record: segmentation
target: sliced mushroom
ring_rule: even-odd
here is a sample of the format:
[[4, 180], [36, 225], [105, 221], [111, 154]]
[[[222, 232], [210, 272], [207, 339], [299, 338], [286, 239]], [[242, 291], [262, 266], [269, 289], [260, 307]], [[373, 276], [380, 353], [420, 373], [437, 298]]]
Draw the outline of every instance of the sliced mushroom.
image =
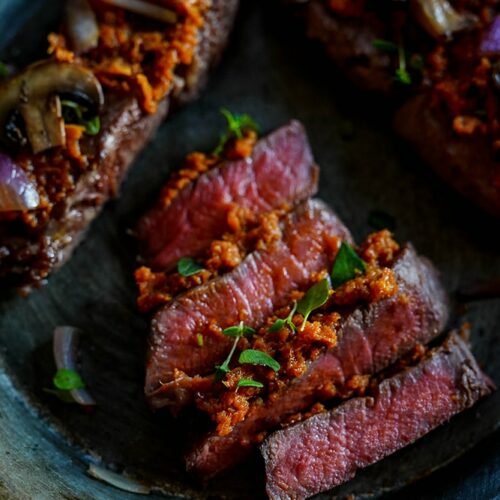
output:
[[102, 88], [94, 74], [89, 70], [79, 65], [48, 60], [36, 63], [0, 86], [0, 129], [4, 138], [6, 137], [6, 126], [16, 110], [22, 115], [26, 134], [35, 154], [53, 147], [65, 144], [64, 124], [61, 111], [60, 95], [69, 94], [79, 94], [84, 96], [93, 104], [93, 110], [97, 114], [104, 104], [104, 98]]
[[423, 29], [427, 31], [431, 36], [437, 39], [450, 39], [454, 33], [473, 27], [478, 20], [470, 13], [461, 13], [455, 10], [448, 0], [410, 0], [410, 5], [413, 13]]

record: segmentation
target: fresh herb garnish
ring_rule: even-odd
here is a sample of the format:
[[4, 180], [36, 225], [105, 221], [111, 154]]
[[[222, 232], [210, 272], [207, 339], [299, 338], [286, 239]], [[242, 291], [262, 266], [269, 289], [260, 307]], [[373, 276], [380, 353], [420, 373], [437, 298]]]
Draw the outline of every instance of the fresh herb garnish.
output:
[[250, 115], [246, 114], [234, 114], [225, 108], [220, 110], [227, 122], [227, 130], [220, 138], [219, 143], [212, 153], [215, 155], [220, 155], [229, 141], [234, 138], [240, 139], [244, 137], [243, 132], [245, 129], [249, 129], [259, 133], [260, 129], [258, 125]]
[[329, 296], [330, 285], [328, 279], [323, 279], [311, 287], [297, 304], [297, 311], [302, 314], [304, 318], [300, 329], [303, 330], [311, 312], [325, 304]]
[[197, 343], [199, 347], [202, 347], [204, 344], [204, 339], [202, 334], [200, 333], [199, 332], [196, 336]]
[[280, 364], [270, 356], [266, 353], [258, 350], [248, 349], [241, 352], [238, 360], [240, 364], [248, 364], [265, 366], [274, 370], [274, 371], [278, 371], [280, 368]]
[[9, 72], [7, 67], [4, 63], [0, 61], [0, 78], [4, 78], [8, 76]]
[[351, 246], [347, 242], [342, 242], [334, 263], [331, 276], [332, 284], [333, 288], [337, 288], [344, 283], [356, 277], [357, 273], [364, 273], [366, 269], [366, 263], [362, 260]]
[[60, 368], [53, 377], [53, 384], [56, 389], [44, 389], [44, 392], [54, 395], [62, 401], [66, 403], [74, 403], [75, 401], [71, 395], [71, 390], [81, 389], [85, 388], [85, 384], [78, 373], [72, 370], [64, 368]]
[[53, 378], [53, 383], [56, 388], [60, 390], [69, 391], [77, 389], [83, 389], [85, 385], [79, 374], [75, 371], [64, 368], [60, 368], [56, 373]]
[[177, 266], [177, 271], [181, 276], [186, 277], [196, 274], [204, 270], [204, 268], [194, 260], [191, 258], [183, 257], [178, 261]]
[[396, 228], [396, 222], [394, 217], [387, 213], [379, 210], [372, 210], [368, 215], [368, 223], [370, 227], [376, 230], [389, 229], [392, 233]]
[[292, 320], [295, 313], [297, 309], [297, 303], [298, 302], [294, 301], [293, 306], [289, 314], [286, 318], [282, 319], [277, 319], [269, 329], [269, 332], [273, 333], [279, 331], [287, 325], [292, 331], [296, 331], [296, 327]]
[[80, 104], [70, 100], [62, 100], [61, 102], [63, 118], [65, 123], [81, 125], [85, 127], [85, 132], [89, 135], [96, 135], [100, 132], [101, 124], [99, 116], [94, 116], [87, 118], [89, 110], [86, 106]]
[[216, 369], [214, 377], [215, 382], [221, 381], [224, 375], [230, 371], [229, 365], [233, 356], [239, 341], [243, 336], [253, 335], [256, 331], [252, 328], [244, 325], [243, 320], [238, 325], [229, 327], [223, 330], [223, 334], [229, 337], [235, 338], [233, 345], [230, 352], [224, 362], [220, 365], [216, 365]]
[[[407, 59], [408, 55], [404, 48], [403, 44], [397, 44], [388, 40], [378, 39], [373, 39], [372, 45], [379, 50], [384, 52], [395, 53], [397, 52], [398, 56], [398, 67], [395, 72], [395, 76], [396, 80], [403, 84], [408, 85], [412, 83], [412, 79], [410, 74], [407, 69]], [[423, 60], [420, 56], [421, 67], [413, 66], [413, 56], [410, 61], [410, 66], [414, 69], [423, 70]], [[414, 63], [418, 64], [416, 58]]]
[[265, 386], [260, 382], [256, 381], [252, 379], [240, 379], [237, 384], [237, 388], [244, 387], [249, 387], [262, 388]]

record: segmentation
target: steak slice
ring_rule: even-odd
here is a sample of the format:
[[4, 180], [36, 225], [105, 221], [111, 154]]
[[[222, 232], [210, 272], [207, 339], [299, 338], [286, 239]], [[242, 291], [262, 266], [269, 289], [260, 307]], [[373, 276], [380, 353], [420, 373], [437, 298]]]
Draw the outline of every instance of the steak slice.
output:
[[101, 131], [97, 137], [86, 136], [82, 141], [82, 151], [88, 157], [91, 164], [86, 173], [79, 178], [72, 195], [61, 201], [48, 223], [37, 231], [19, 231], [18, 227], [8, 222], [0, 221], [0, 279], [4, 285], [22, 287], [28, 292], [32, 284], [41, 284], [50, 272], [63, 264], [83, 237], [91, 221], [97, 216], [108, 199], [116, 195], [119, 187], [135, 157], [153, 136], [170, 109], [184, 104], [198, 95], [207, 79], [209, 71], [218, 61], [227, 42], [240, 0], [214, 0], [204, 14], [205, 18], [193, 64], [189, 67], [185, 76], [186, 85], [181, 92], [160, 102], [156, 114], [145, 114], [134, 97], [122, 97], [107, 91], [105, 108], [101, 117]]
[[[145, 393], [151, 405], [156, 408], [167, 406], [177, 409], [190, 401], [199, 384], [203, 384], [203, 378], [198, 376], [213, 373], [215, 364], [221, 362], [229, 351], [232, 341], [219, 332], [207, 331], [214, 323], [222, 329], [244, 321], [247, 326], [257, 327], [277, 308], [286, 304], [290, 292], [310, 284], [312, 274], [328, 267], [337, 251], [342, 239], [351, 240], [350, 234], [333, 212], [320, 201], [314, 200], [305, 203], [287, 216], [283, 225], [282, 239], [272, 242], [268, 248], [254, 251], [233, 271], [188, 291], [160, 310], [153, 319], [146, 370]], [[203, 347], [198, 346], [196, 337], [199, 332], [204, 334]]]
[[158, 204], [138, 223], [137, 234], [142, 246], [142, 252], [151, 267], [170, 270], [181, 257], [197, 255], [209, 245], [211, 241], [228, 230], [227, 214], [234, 205], [248, 208], [257, 213], [265, 212], [284, 204], [302, 201], [313, 195], [317, 191], [318, 170], [313, 158], [304, 128], [299, 122], [293, 121], [257, 143], [250, 158], [226, 162], [204, 174], [184, 188], [168, 207]]
[[266, 469], [267, 493], [271, 499], [303, 499], [336, 486], [354, 477], [357, 470], [374, 463], [423, 436], [431, 430], [447, 421], [454, 415], [472, 406], [481, 398], [489, 394], [493, 388], [491, 381], [484, 375], [465, 343], [455, 334], [451, 334], [442, 345], [416, 366], [383, 381], [377, 388], [373, 397], [355, 398], [344, 403], [331, 411], [316, 415], [298, 424], [272, 434], [261, 447]]
[[187, 468], [203, 478], [210, 478], [242, 460], [254, 446], [260, 433], [274, 429], [287, 418], [310, 407], [314, 402], [324, 400], [331, 396], [331, 386], [341, 389], [353, 376], [373, 374], [385, 368], [410, 351], [418, 344], [425, 344], [437, 336], [445, 327], [448, 316], [447, 298], [440, 284], [436, 270], [428, 260], [418, 255], [411, 245], [403, 249], [392, 267], [398, 286], [398, 293], [392, 297], [354, 310], [345, 314], [337, 331], [338, 343], [336, 347], [325, 352], [310, 364], [304, 375], [295, 379], [269, 401], [252, 407], [246, 419], [236, 425], [231, 433], [225, 436], [211, 434], [204, 438], [186, 457]]

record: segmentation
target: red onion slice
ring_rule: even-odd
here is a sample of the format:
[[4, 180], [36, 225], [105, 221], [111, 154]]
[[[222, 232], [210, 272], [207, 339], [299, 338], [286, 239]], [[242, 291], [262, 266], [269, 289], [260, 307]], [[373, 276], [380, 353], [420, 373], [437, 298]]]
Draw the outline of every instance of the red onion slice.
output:
[[491, 55], [500, 54], [500, 16], [496, 16], [493, 21], [489, 28], [486, 32], [481, 42], [480, 49], [481, 55]]
[[[59, 326], [54, 330], [53, 345], [53, 352], [57, 370], [64, 368], [77, 372], [76, 360], [77, 342], [80, 334], [79, 330], [71, 326]], [[86, 389], [76, 389], [69, 392], [76, 403], [85, 406], [93, 406], [97, 404]]]
[[78, 53], [83, 53], [93, 48], [97, 47], [99, 38], [99, 28], [96, 16], [88, 1], [89, 0], [66, 0], [65, 10], [64, 27], [70, 41], [71, 48]]
[[12, 160], [9, 156], [0, 153], [0, 212], [13, 211], [22, 211], [34, 209], [39, 206], [40, 200], [36, 187], [28, 178], [25, 172], [17, 165]]
[[105, 3], [128, 10], [137, 14], [168, 23], [176, 23], [178, 19], [177, 15], [174, 11], [142, 0], [101, 0]]

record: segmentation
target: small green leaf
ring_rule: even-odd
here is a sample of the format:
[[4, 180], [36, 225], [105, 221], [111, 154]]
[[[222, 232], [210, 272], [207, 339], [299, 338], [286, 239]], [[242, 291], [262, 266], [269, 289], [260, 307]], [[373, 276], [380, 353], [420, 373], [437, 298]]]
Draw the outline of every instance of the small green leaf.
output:
[[227, 108], [222, 108], [220, 111], [225, 118], [227, 123], [227, 130], [220, 138], [219, 143], [212, 153], [215, 155], [220, 155], [227, 143], [233, 138], [237, 138], [239, 139], [243, 138], [243, 132], [245, 129], [253, 130], [259, 134], [260, 128], [253, 118], [247, 114], [233, 114]]
[[180, 275], [186, 277], [202, 272], [204, 268], [191, 258], [184, 257], [179, 260], [177, 264], [177, 270]]
[[84, 106], [76, 102], [69, 100], [62, 100], [61, 102], [63, 118], [65, 123], [81, 125], [85, 127], [85, 132], [89, 135], [96, 135], [100, 132], [101, 124], [99, 116], [94, 116], [90, 118], [86, 116], [89, 110]]
[[410, 57], [410, 61], [409, 66], [413, 69], [417, 71], [423, 71], [425, 67], [425, 65], [424, 58], [419, 54], [414, 54]]
[[396, 80], [401, 83], [406, 85], [410, 85], [412, 83], [412, 79], [409, 73], [406, 69], [407, 68], [398, 68], [395, 73]]
[[364, 273], [366, 269], [366, 264], [348, 243], [342, 242], [341, 246], [335, 260], [331, 276], [333, 288], [337, 288], [344, 283], [354, 278], [359, 273]]
[[214, 382], [218, 382], [222, 380], [225, 374], [229, 373], [230, 369], [229, 368], [229, 359], [226, 359], [224, 363], [221, 365], [216, 365], [216, 370], [214, 376]]
[[204, 339], [202, 334], [200, 333], [199, 332], [196, 336], [197, 343], [199, 347], [202, 347], [204, 344]]
[[330, 286], [328, 279], [323, 279], [311, 287], [306, 293], [302, 299], [298, 302], [297, 307], [298, 312], [302, 314], [304, 318], [301, 328], [302, 330], [311, 312], [325, 304], [328, 301]]
[[242, 364], [263, 365], [276, 371], [280, 370], [280, 364], [270, 356], [262, 351], [251, 349], [246, 350], [242, 351], [239, 357], [239, 363]]
[[284, 319], [277, 319], [269, 329], [269, 332], [274, 333], [279, 331], [283, 328], [284, 328], [286, 324], [286, 320]]
[[242, 322], [238, 325], [229, 327], [223, 330], [223, 334], [230, 337], [240, 337], [252, 335], [256, 333], [255, 329], [247, 326]]
[[372, 210], [368, 215], [368, 222], [369, 226], [376, 230], [389, 229], [392, 233], [396, 228], [396, 222], [394, 217], [387, 213], [379, 210]]
[[53, 383], [56, 388], [60, 390], [67, 391], [84, 388], [85, 386], [80, 376], [77, 372], [64, 368], [60, 368], [56, 373], [53, 378]]
[[397, 52], [398, 50], [398, 45], [395, 43], [387, 40], [381, 39], [374, 39], [372, 42], [373, 47], [381, 51], [388, 52]]
[[96, 116], [91, 119], [85, 122], [85, 129], [87, 134], [90, 135], [96, 135], [100, 132], [101, 126], [101, 124], [99, 116]]
[[256, 381], [252, 379], [240, 379], [237, 384], [237, 387], [249, 387], [262, 388], [265, 386], [260, 382]]

